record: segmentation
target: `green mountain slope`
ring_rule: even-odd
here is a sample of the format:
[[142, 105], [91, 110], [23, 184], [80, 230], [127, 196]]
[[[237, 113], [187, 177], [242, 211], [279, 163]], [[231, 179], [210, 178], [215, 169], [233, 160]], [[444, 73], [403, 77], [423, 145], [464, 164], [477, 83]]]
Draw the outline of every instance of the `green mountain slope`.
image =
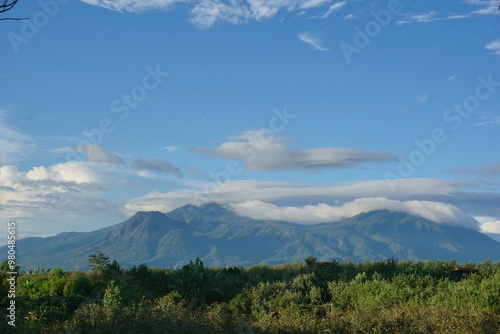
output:
[[[474, 230], [438, 224], [420, 217], [390, 211], [375, 211], [358, 215], [339, 222], [314, 225], [299, 225], [285, 222], [257, 220], [240, 216], [218, 204], [211, 203], [199, 207], [187, 206], [176, 209], [166, 214], [158, 212], [139, 212], [122, 223], [92, 232], [80, 233], [72, 232], [46, 238], [28, 238], [18, 241], [17, 246], [19, 265], [26, 270], [37, 267], [87, 270], [87, 256], [100, 250], [125, 267], [142, 264], [170, 267], [182, 266], [198, 256], [209, 266], [248, 266], [256, 264], [277, 264], [302, 261], [311, 255], [321, 260], [329, 261], [333, 259], [358, 261], [394, 257], [401, 259], [449, 259], [454, 258], [458, 261], [482, 261], [487, 259], [500, 260], [500, 243]], [[2, 246], [0, 252], [7, 252]]]

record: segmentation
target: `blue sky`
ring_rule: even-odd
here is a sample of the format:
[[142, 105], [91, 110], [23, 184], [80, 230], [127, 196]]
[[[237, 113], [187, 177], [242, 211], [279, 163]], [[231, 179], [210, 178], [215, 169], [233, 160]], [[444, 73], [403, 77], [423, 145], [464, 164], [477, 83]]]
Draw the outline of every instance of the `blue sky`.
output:
[[255, 218], [285, 219], [299, 223], [330, 221], [379, 208], [416, 213], [440, 222], [462, 225], [500, 234], [500, 158], [498, 154], [500, 131], [500, 34], [498, 1], [338, 1], [320, 0], [242, 1], [191, 0], [43, 0], [21, 1], [3, 17], [30, 17], [29, 21], [0, 21], [1, 88], [0, 93], [0, 217], [18, 221], [20, 236], [44, 236], [66, 231], [88, 231], [117, 223], [140, 210], [157, 210], [166, 212], [181, 205], [218, 201], [240, 213]]

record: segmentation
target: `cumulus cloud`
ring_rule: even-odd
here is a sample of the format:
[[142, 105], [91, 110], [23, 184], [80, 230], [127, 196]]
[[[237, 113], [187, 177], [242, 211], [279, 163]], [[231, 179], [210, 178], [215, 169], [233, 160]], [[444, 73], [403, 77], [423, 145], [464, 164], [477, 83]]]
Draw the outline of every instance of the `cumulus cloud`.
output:
[[303, 42], [311, 46], [315, 49], [319, 51], [327, 51], [328, 49], [329, 48], [324, 48], [321, 44], [320, 40], [316, 37], [312, 36], [311, 33], [307, 32], [303, 32], [298, 34], [298, 38]]
[[420, 216], [434, 222], [454, 226], [459, 226], [478, 230], [478, 222], [467, 214], [456, 207], [450, 204], [427, 201], [403, 201], [393, 200], [382, 197], [376, 198], [362, 198], [337, 206], [333, 206], [322, 203], [317, 205], [310, 205], [299, 207], [295, 207], [289, 206], [283, 207], [257, 200], [229, 205], [238, 214], [256, 219], [279, 220], [302, 224], [313, 224], [329, 222], [335, 222], [364, 212], [368, 212], [376, 210], [389, 210], [395, 212], [404, 212], [411, 215]]
[[[177, 5], [181, 5], [188, 6], [191, 16], [189, 21], [202, 28], [208, 28], [220, 21], [235, 24], [245, 23], [254, 20], [258, 21], [271, 18], [281, 11], [285, 11], [290, 12], [307, 10], [328, 5], [332, 0], [257, 0], [235, 1], [209, 0], [104, 0], [80, 0], [88, 4], [103, 7], [111, 10], [123, 12], [125, 11], [139, 13], [148, 10], [156, 9], [163, 10], [171, 10]], [[340, 5], [334, 5], [332, 11], [337, 10]]]
[[163, 159], [155, 159], [149, 160], [141, 158], [134, 161], [131, 165], [133, 169], [138, 170], [145, 170], [152, 171], [160, 173], [167, 173], [172, 174], [182, 179], [182, 173], [179, 168], [167, 161]]
[[485, 216], [474, 216], [474, 217], [480, 224], [480, 228], [482, 233], [498, 234], [500, 237], [500, 220], [493, 217]]
[[98, 181], [90, 166], [84, 166], [89, 163], [73, 161], [48, 167], [41, 166], [35, 167], [27, 172], [20, 172], [16, 166], [0, 166], [0, 212], [2, 216], [7, 217], [29, 215], [29, 212], [38, 212], [42, 211], [47, 213], [64, 212], [69, 213], [73, 207], [83, 204], [84, 193], [95, 191], [101, 191], [106, 188], [104, 184]]
[[5, 113], [0, 110], [0, 164], [4, 164], [16, 162], [21, 160], [25, 158], [28, 154], [28, 153], [34, 145], [34, 141], [28, 136], [24, 134], [18, 130], [13, 128], [8, 125], [5, 119]]
[[208, 154], [214, 156], [242, 161], [245, 167], [251, 170], [268, 171], [306, 169], [344, 169], [371, 162], [384, 162], [397, 160], [394, 155], [387, 153], [365, 151], [349, 148], [328, 147], [309, 149], [292, 149], [287, 147], [283, 144], [284, 139], [270, 135], [262, 130], [255, 130], [245, 132], [239, 136], [232, 138], [235, 141], [229, 141], [224, 143], [217, 147], [207, 148], [199, 147], [191, 149], [191, 152]]
[[123, 159], [114, 153], [108, 150], [105, 150], [100, 147], [96, 145], [79, 145], [75, 147], [75, 151], [85, 155], [85, 161], [93, 162], [106, 163], [116, 164], [120, 165], [124, 165], [125, 163]]
[[110, 189], [106, 181], [122, 170], [126, 172], [124, 166], [81, 161], [70, 161], [64, 163], [48, 166], [36, 166], [27, 171], [20, 171], [16, 166], [10, 165], [0, 166], [0, 216], [6, 219], [13, 219], [19, 221], [19, 237], [25, 237], [35, 235], [41, 231], [45, 234], [52, 235], [69, 229], [83, 231], [95, 230], [108, 224], [115, 223], [125, 217], [119, 204], [111, 200], [105, 195]]

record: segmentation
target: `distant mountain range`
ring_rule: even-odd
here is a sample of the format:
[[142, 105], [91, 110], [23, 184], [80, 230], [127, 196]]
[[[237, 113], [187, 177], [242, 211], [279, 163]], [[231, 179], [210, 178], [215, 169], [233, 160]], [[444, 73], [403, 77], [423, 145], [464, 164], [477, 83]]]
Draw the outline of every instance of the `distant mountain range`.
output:
[[[279, 221], [258, 220], [240, 216], [219, 204], [209, 203], [199, 207], [185, 206], [167, 213], [153, 212], [139, 212], [122, 223], [91, 232], [71, 232], [45, 238], [26, 238], [18, 241], [16, 246], [18, 263], [24, 271], [37, 267], [88, 270], [87, 256], [101, 250], [112, 260], [116, 259], [124, 268], [145, 263], [149, 266], [179, 267], [198, 257], [208, 266], [248, 266], [258, 264], [267, 264], [271, 265], [304, 261], [310, 255], [327, 262], [332, 259], [358, 261], [373, 259], [377, 260], [393, 257], [401, 260], [440, 259], [447, 260], [453, 258], [460, 262], [471, 261], [500, 260], [500, 243], [477, 231], [435, 223], [418, 216], [382, 210], [365, 213], [337, 222], [312, 225], [301, 225]], [[0, 248], [0, 254], [8, 254], [5, 246]]]

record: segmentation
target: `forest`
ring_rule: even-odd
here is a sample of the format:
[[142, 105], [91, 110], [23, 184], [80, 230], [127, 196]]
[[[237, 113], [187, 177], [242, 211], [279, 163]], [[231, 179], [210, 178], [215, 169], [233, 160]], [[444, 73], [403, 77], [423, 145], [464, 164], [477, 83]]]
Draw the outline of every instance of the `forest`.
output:
[[[500, 264], [487, 261], [479, 263], [457, 263], [453, 261], [399, 261], [395, 258], [357, 263], [349, 262], [316, 262], [316, 258], [310, 257], [303, 262], [276, 266], [258, 265], [246, 268], [238, 267], [205, 267], [200, 259], [193, 260], [181, 268], [160, 268], [141, 265], [126, 269], [121, 268], [117, 261], [111, 261], [102, 251], [88, 256], [89, 271], [64, 271], [60, 268], [46, 269], [40, 268], [18, 274], [15, 286], [15, 298], [9, 298], [9, 269], [7, 261], [2, 263], [1, 306], [5, 314], [0, 329], [0, 333], [90, 333], [94, 334], [161, 333], [356, 333], [500, 333]], [[450, 270], [457, 267], [477, 269], [461, 277], [454, 275]], [[9, 325], [8, 306], [15, 300], [15, 326]]]

